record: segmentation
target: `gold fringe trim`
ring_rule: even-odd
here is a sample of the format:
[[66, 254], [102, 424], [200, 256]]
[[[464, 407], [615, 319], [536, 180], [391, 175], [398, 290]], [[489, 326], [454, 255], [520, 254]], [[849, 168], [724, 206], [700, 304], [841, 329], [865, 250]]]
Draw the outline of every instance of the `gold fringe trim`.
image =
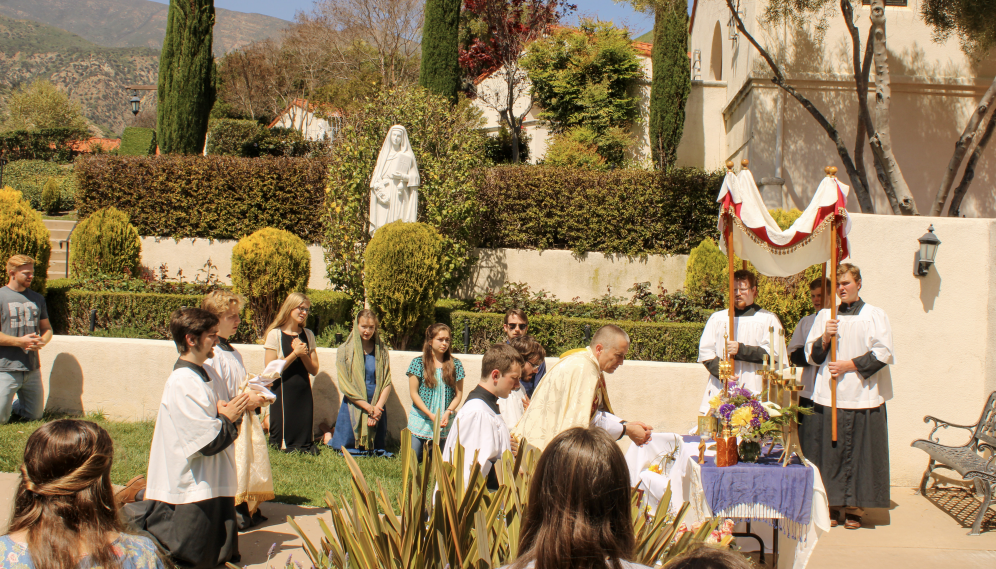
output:
[[812, 240], [816, 238], [829, 226], [834, 223], [837, 216], [846, 217], [846, 210], [839, 208], [837, 214], [830, 214], [816, 227], [812, 233], [801, 241], [789, 247], [777, 248], [758, 237], [751, 229], [747, 227], [739, 217], [735, 215], [730, 215], [733, 219], [735, 225], [757, 245], [773, 255], [788, 255], [809, 244]]
[[244, 492], [235, 496], [235, 504], [237, 505], [242, 503], [251, 501], [256, 502], [264, 502], [275, 498], [275, 494], [272, 492]]

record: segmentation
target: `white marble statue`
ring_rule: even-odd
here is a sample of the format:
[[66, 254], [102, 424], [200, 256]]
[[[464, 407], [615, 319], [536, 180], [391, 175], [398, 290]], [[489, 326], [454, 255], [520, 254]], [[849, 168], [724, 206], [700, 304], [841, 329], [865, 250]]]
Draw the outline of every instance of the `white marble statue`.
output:
[[417, 163], [409, 141], [407, 130], [402, 125], [394, 125], [390, 129], [379, 154], [371, 181], [370, 212], [370, 230], [371, 236], [382, 226], [399, 219], [406, 222], [417, 222], [418, 204], [418, 188], [420, 181]]

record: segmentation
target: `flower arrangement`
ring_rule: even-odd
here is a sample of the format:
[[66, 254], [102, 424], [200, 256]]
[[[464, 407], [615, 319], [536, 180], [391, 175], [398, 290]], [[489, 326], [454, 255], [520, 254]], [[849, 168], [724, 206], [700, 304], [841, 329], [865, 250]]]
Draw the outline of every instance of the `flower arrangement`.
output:
[[[720, 544], [725, 546], [732, 542], [733, 538], [734, 521], [731, 519], [724, 519], [715, 529], [710, 532], [704, 543], [708, 545]], [[683, 521], [676, 531], [676, 539], [680, 539], [682, 535], [688, 532], [696, 533], [702, 528], [702, 521], [694, 522], [689, 528]]]
[[767, 438], [780, 437], [783, 428], [791, 421], [798, 421], [798, 414], [812, 414], [812, 410], [795, 405], [784, 408], [773, 402], [761, 402], [758, 396], [743, 387], [732, 387], [727, 394], [718, 394], [710, 400], [711, 411], [723, 424], [729, 427], [732, 434], [740, 439], [741, 443], [760, 443]]

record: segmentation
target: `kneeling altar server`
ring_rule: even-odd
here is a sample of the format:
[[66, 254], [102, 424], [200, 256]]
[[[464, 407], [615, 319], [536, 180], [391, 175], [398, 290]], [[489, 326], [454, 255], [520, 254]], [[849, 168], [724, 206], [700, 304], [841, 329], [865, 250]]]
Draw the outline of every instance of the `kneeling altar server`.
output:
[[706, 324], [700, 340], [698, 362], [703, 363], [710, 374], [700, 408], [700, 413], [706, 413], [710, 408], [710, 399], [720, 393], [723, 387], [719, 379], [719, 364], [726, 353], [734, 358], [734, 375], [739, 377], [736, 383], [756, 394], [762, 391], [762, 377], [758, 372], [763, 368], [764, 356], [778, 358], [784, 351], [783, 342], [778, 338], [783, 326], [777, 316], [754, 303], [757, 292], [756, 276], [749, 270], [734, 271], [735, 336], [729, 339], [729, 310], [717, 311], [711, 315]]
[[[809, 360], [819, 365], [813, 392], [814, 414], [806, 419], [803, 443], [804, 453], [820, 470], [831, 509], [832, 524], [836, 525], [840, 509], [845, 511], [847, 529], [859, 529], [864, 508], [890, 508], [890, 486], [888, 432], [886, 403], [893, 395], [889, 364], [894, 363], [891, 327], [884, 310], [865, 303], [859, 296], [861, 285], [860, 269], [844, 262], [837, 270], [837, 293], [841, 301], [835, 321], [827, 309], [821, 310], [816, 317], [805, 345]], [[836, 443], [832, 439], [832, 377], [836, 377], [838, 434]], [[836, 362], [829, 362], [831, 339], [837, 335]]]
[[524, 361], [519, 352], [507, 344], [494, 344], [482, 357], [482, 374], [479, 384], [470, 393], [454, 420], [454, 426], [446, 441], [442, 456], [443, 460], [451, 460], [458, 443], [464, 447], [464, 482], [468, 484], [475, 453], [483, 475], [487, 480], [487, 487], [491, 490], [497, 490], [499, 486], [494, 466], [506, 450], [517, 452], [517, 447], [500, 413], [498, 400], [506, 398], [513, 389], [519, 388]]
[[623, 364], [630, 342], [628, 334], [618, 326], [606, 325], [596, 331], [588, 347], [566, 356], [551, 368], [534, 392], [528, 407], [512, 431], [513, 435], [542, 450], [559, 433], [573, 427], [602, 427], [615, 441], [626, 435], [639, 446], [651, 440], [651, 426], [638, 421], [625, 421], [613, 414], [607, 393], [604, 374], [613, 372]]
[[142, 501], [124, 505], [124, 515], [131, 525], [152, 535], [180, 567], [213, 568], [221, 564], [239, 561], [235, 497], [238, 487], [233, 444], [239, 434], [236, 426], [248, 405], [249, 394], [241, 394], [226, 401], [228, 386], [212, 367], [203, 365], [211, 356], [218, 339], [219, 319], [208, 311], [198, 308], [183, 308], [171, 314], [170, 331], [180, 355], [165, 385], [151, 445], [148, 473], [148, 484]]

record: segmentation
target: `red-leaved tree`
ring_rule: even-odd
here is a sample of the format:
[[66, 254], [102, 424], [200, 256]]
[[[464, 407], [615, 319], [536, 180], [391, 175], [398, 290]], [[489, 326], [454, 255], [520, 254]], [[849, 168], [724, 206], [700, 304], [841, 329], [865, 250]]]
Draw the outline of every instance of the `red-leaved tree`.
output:
[[494, 110], [511, 133], [513, 162], [519, 163], [519, 144], [523, 119], [532, 108], [533, 102], [527, 74], [519, 65], [519, 60], [528, 44], [544, 34], [568, 11], [575, 10], [576, 6], [561, 3], [556, 0], [464, 0], [463, 10], [478, 22], [479, 33], [460, 52], [459, 62], [470, 78], [469, 89], [484, 104]]

